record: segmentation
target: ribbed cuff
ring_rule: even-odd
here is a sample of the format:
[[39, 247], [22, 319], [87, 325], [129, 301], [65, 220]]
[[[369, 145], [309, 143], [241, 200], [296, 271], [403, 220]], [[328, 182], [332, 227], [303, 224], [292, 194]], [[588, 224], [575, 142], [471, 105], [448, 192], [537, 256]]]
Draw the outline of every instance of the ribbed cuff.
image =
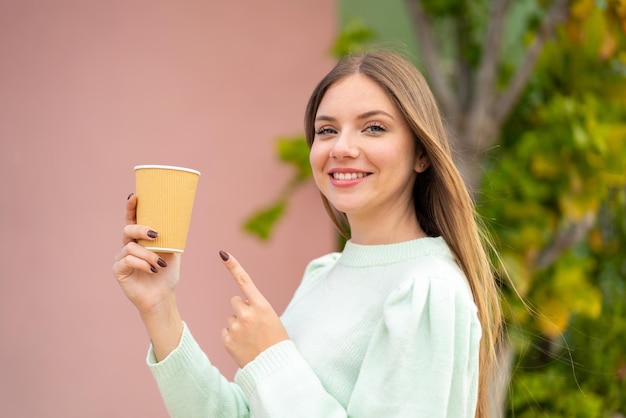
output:
[[166, 379], [176, 374], [182, 369], [188, 369], [190, 365], [197, 364], [196, 356], [204, 354], [201, 349], [193, 337], [185, 322], [183, 322], [183, 332], [178, 346], [171, 352], [162, 361], [158, 362], [154, 353], [152, 345], [149, 347], [146, 359], [147, 364], [156, 379]]
[[292, 364], [302, 358], [292, 340], [284, 340], [270, 347], [257, 356], [254, 360], [238, 371], [235, 376], [235, 382], [239, 385], [249, 399], [255, 392], [258, 384], [266, 378]]

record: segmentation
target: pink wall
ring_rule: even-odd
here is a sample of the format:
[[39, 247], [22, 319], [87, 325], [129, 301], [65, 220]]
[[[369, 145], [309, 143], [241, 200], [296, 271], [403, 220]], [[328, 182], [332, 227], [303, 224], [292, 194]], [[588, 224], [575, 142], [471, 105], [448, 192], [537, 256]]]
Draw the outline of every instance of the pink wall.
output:
[[298, 192], [289, 213], [268, 245], [240, 232], [242, 221], [254, 208], [269, 202], [286, 182], [292, 171], [276, 162], [272, 147], [277, 136], [301, 133], [305, 102], [316, 81], [334, 64], [327, 52], [335, 33], [334, 0], [270, 0], [261, 2], [112, 0], [106, 1], [22, 1], [0, 2], [0, 352], [0, 416], [13, 417], [167, 417], [144, 358], [148, 342], [140, 320], [111, 275], [113, 256], [119, 250], [125, 198], [133, 189], [133, 165], [151, 163], [190, 166], [202, 172], [178, 297], [183, 315], [202, 346], [230, 378], [236, 368], [221, 346], [219, 334], [230, 312], [229, 299], [238, 292], [220, 263], [218, 249], [228, 250], [240, 259], [279, 312], [283, 309], [309, 259], [334, 249], [334, 234], [312, 185]]

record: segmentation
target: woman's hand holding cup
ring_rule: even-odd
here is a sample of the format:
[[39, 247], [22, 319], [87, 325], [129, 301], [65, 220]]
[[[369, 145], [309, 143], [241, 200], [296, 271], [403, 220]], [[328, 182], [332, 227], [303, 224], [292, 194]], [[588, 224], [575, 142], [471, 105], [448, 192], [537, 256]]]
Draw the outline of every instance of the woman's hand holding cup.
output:
[[162, 359], [178, 345], [182, 331], [182, 321], [176, 305], [175, 296], [175, 288], [179, 280], [181, 253], [156, 253], [138, 244], [137, 240], [153, 240], [158, 236], [158, 232], [153, 230], [149, 226], [137, 225], [136, 220], [137, 196], [131, 195], [128, 200], [126, 210], [126, 225], [123, 231], [123, 246], [120, 252], [116, 255], [113, 270], [114, 275], [128, 299], [136, 306], [151, 338], [157, 359]]

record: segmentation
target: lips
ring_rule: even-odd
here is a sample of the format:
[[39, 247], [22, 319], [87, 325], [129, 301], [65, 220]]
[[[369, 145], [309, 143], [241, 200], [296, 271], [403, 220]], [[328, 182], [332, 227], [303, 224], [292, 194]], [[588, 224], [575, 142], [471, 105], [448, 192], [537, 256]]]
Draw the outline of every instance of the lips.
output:
[[343, 185], [355, 184], [359, 182], [366, 177], [373, 173], [351, 168], [335, 168], [328, 171], [332, 182], [336, 185], [342, 184]]

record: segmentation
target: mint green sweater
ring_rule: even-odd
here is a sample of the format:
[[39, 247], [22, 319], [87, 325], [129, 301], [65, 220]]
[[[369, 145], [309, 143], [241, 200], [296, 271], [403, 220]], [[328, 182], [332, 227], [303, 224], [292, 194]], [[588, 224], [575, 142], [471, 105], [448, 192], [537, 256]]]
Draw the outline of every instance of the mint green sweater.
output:
[[179, 346], [165, 359], [157, 364], [151, 348], [147, 360], [171, 416], [183, 418], [207, 417], [302, 418], [474, 417], [477, 398], [479, 345], [481, 328], [468, 284], [443, 238], [424, 238], [395, 244], [366, 246], [348, 242], [342, 253], [332, 253], [312, 261], [306, 269], [302, 282], [281, 318], [290, 338], [269, 348], [237, 373], [233, 382], [229, 382], [210, 362], [193, 338], [186, 325]]

